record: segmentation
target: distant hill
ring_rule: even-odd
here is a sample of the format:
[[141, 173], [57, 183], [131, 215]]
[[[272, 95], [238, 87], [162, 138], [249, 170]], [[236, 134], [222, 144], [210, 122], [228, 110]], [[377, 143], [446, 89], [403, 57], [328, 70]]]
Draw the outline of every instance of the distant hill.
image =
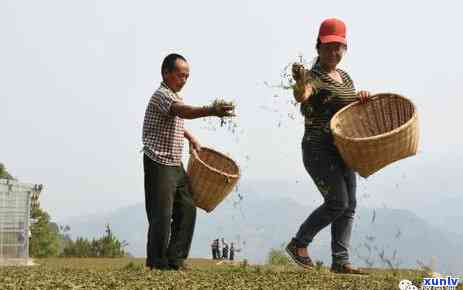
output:
[[[416, 267], [419, 260], [426, 265], [435, 264], [438, 271], [458, 273], [463, 269], [463, 236], [445, 231], [430, 224], [409, 211], [384, 208], [373, 209], [359, 208], [356, 218], [352, 242], [353, 262], [358, 265], [387, 266], [388, 261], [399, 267]], [[302, 205], [291, 199], [261, 194], [248, 195], [241, 202], [235, 193], [209, 215], [198, 209], [198, 219], [191, 253], [191, 257], [210, 257], [210, 240], [222, 236], [228, 241], [234, 241], [242, 248], [242, 252], [238, 253], [238, 259], [245, 258], [255, 263], [264, 263], [270, 248], [278, 248], [289, 240], [302, 222], [314, 207]], [[116, 235], [129, 243], [128, 250], [135, 256], [145, 257], [146, 227], [147, 227], [144, 204], [135, 204], [109, 213], [73, 218], [59, 223], [70, 225], [72, 236], [97, 237], [103, 234], [105, 224], [109, 223]], [[308, 249], [312, 256], [326, 264], [330, 263], [330, 244], [329, 227], [321, 232]]]

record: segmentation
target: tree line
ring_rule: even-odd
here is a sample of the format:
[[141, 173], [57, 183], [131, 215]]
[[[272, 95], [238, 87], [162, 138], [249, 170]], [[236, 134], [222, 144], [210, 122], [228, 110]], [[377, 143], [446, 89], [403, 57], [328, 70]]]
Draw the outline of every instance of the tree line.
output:
[[31, 237], [29, 247], [29, 253], [31, 257], [43, 258], [46, 257], [109, 257], [114, 258], [128, 256], [130, 255], [125, 249], [129, 244], [124, 241], [120, 241], [111, 229], [109, 223], [106, 227], [103, 235], [99, 238], [88, 239], [83, 237], [71, 238], [69, 226], [60, 226], [50, 220], [49, 214], [40, 208], [32, 209], [32, 219], [36, 221], [31, 226]]

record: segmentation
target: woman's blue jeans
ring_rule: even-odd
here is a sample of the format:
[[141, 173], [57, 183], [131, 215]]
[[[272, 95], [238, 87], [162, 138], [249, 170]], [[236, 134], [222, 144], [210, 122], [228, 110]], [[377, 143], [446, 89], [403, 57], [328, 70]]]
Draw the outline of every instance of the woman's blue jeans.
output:
[[316, 185], [323, 197], [324, 203], [311, 213], [301, 226], [294, 239], [298, 247], [307, 247], [320, 230], [331, 224], [331, 244], [333, 263], [341, 265], [349, 263], [349, 249], [354, 216], [356, 207], [356, 177], [354, 171], [347, 167], [336, 149], [332, 148], [325, 150], [313, 150], [311, 144], [303, 143], [302, 148], [304, 166]]

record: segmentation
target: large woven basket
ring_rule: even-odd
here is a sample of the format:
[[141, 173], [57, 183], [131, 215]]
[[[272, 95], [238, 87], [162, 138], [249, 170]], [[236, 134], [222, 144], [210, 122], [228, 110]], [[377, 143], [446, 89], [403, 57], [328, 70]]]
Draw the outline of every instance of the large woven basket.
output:
[[349, 105], [337, 112], [333, 117], [330, 124], [336, 146], [347, 165], [356, 171], [363, 177], [367, 177], [393, 162], [416, 154], [419, 138], [418, 118], [416, 108], [410, 100], [400, 95], [388, 93], [375, 94], [366, 104], [354, 103]]
[[236, 185], [240, 176], [239, 168], [235, 162], [229, 157], [221, 153], [209, 148], [203, 147], [199, 153], [192, 151], [188, 164], [188, 173], [193, 199], [197, 207], [201, 208], [207, 212], [211, 212], [233, 189]]

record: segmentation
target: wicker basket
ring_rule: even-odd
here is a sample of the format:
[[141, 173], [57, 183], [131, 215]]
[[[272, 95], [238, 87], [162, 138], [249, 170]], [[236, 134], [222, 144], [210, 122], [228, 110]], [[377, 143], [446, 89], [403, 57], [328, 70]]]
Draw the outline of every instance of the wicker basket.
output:
[[209, 148], [203, 147], [199, 154], [194, 151], [190, 154], [187, 173], [188, 173], [193, 199], [197, 207], [201, 208], [207, 212], [211, 212], [233, 189], [236, 185], [240, 176], [238, 165], [232, 159], [221, 153]]
[[418, 120], [416, 108], [411, 101], [400, 95], [388, 93], [376, 94], [365, 105], [357, 102], [347, 106], [336, 113], [333, 117], [330, 124], [336, 146], [347, 165], [356, 171], [363, 177], [367, 177], [375, 172], [396, 161], [416, 154], [418, 145], [419, 135]]

